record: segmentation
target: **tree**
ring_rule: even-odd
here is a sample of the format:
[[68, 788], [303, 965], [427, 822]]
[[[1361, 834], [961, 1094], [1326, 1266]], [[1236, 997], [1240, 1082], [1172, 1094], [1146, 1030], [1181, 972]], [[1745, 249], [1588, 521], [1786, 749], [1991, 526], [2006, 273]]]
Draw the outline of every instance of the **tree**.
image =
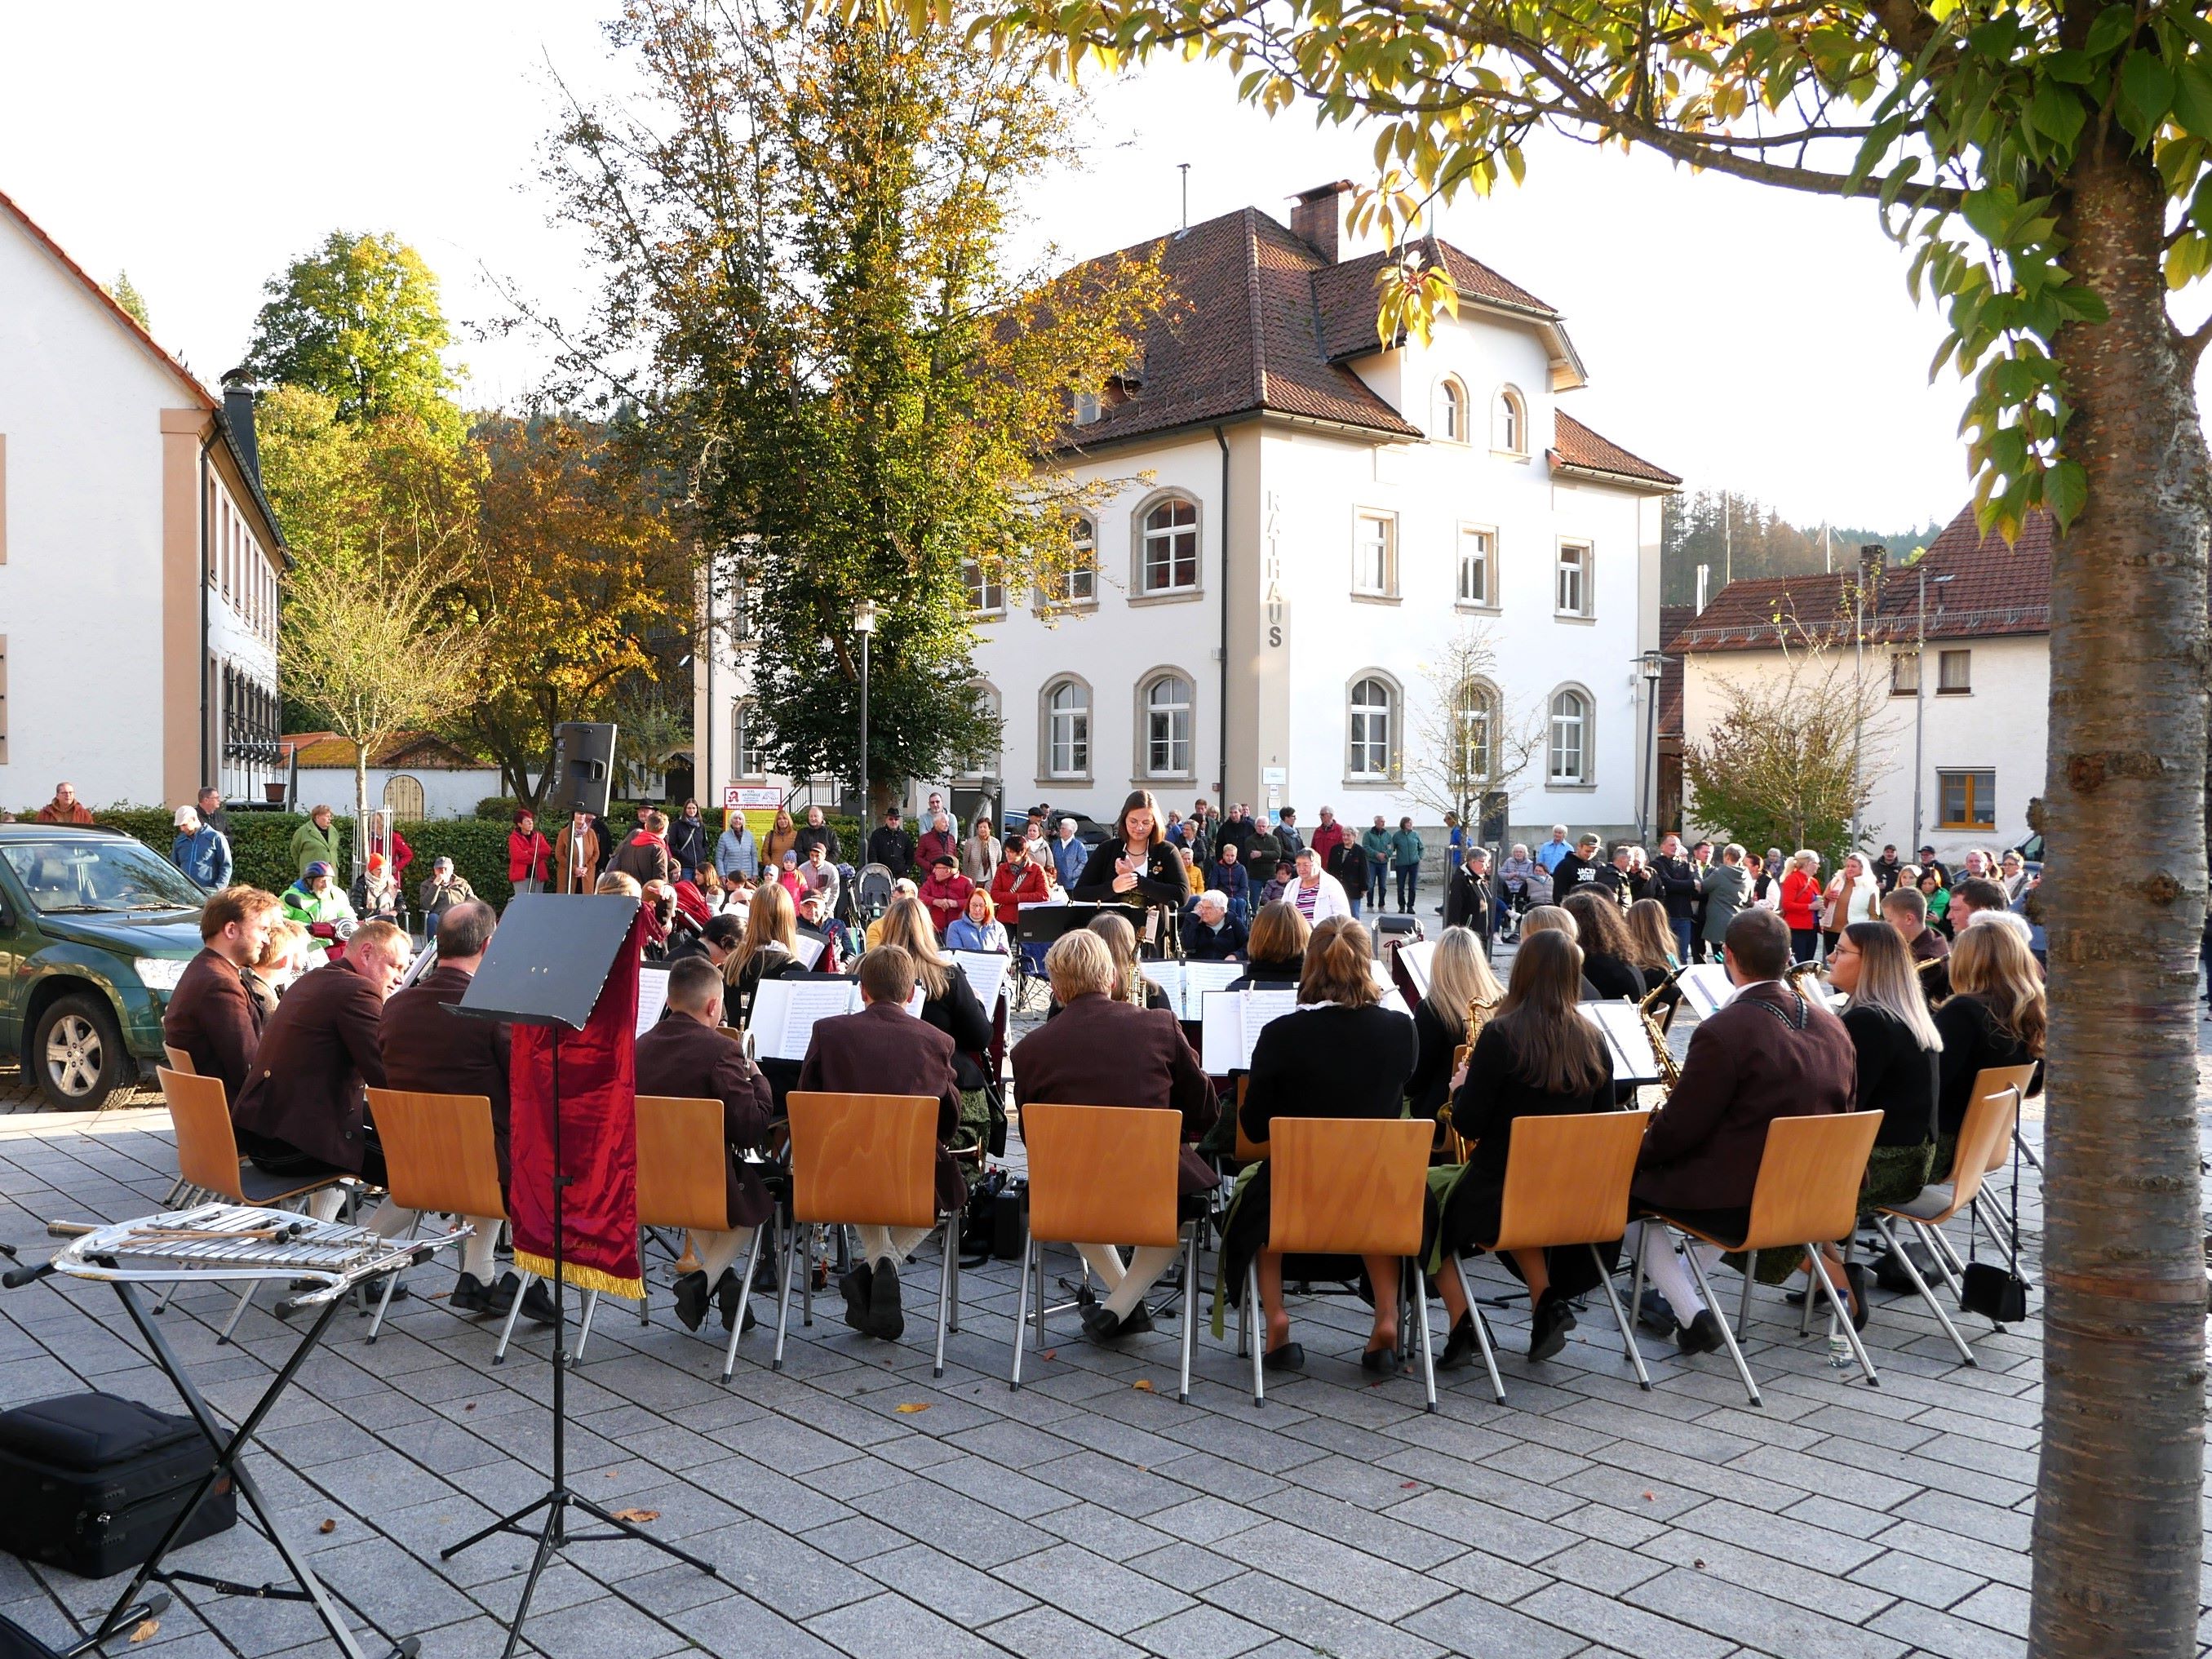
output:
[[[2205, 910], [2207, 576], [2212, 482], [2191, 378], [2212, 323], [2184, 331], [2168, 297], [2212, 270], [2212, 28], [2199, 0], [1558, 0], [1542, 7], [1493, 0], [1444, 7], [1379, 0], [1001, 0], [988, 39], [1005, 50], [1051, 40], [1065, 69], [1169, 52], [1221, 56], [1242, 70], [1241, 95], [1273, 111], [1307, 99], [1323, 121], [1370, 121], [1382, 180], [1362, 210], [1396, 235], [1435, 201], [1524, 175], [1523, 141], [1537, 128], [1634, 146], [1770, 187], [1868, 200], [1911, 255], [1912, 283], [1944, 307], [1948, 328], [1936, 360], [1972, 380], [1963, 430], [1984, 527], [2015, 534], [2031, 507], [2047, 507], [2063, 532], [2053, 564], [2050, 746], [2043, 817], [2053, 876], [2039, 890], [2051, 969], [2051, 1085], [2065, 1106], [2048, 1117], [2045, 1389], [2029, 1644], [2038, 1659], [2191, 1653], [2200, 1582], [2205, 1361], [2192, 959]], [[1384, 269], [1378, 310], [1384, 339], [1456, 304], [1447, 276], [1412, 255]], [[2124, 843], [2136, 875], [2123, 903], [2093, 872]], [[1851, 319], [1825, 319], [1846, 350]]]
[[874, 603], [868, 777], [928, 776], [965, 755], [996, 750], [997, 721], [974, 684], [964, 562], [1024, 594], [1073, 564], [1066, 514], [1121, 487], [1078, 481], [1060, 451], [1072, 396], [1130, 371], [1161, 292], [1155, 263], [1137, 258], [1055, 278], [1010, 267], [1011, 203], [1024, 183], [1072, 158], [1068, 106], [1038, 86], [1034, 52], [995, 58], [968, 50], [957, 28], [872, 10], [840, 23], [806, 16], [799, 0], [711, 10], [671, 0], [630, 0], [613, 35], [641, 60], [650, 95], [646, 108], [578, 109], [562, 133], [551, 176], [569, 215], [592, 238], [606, 278], [605, 303], [571, 355], [580, 371], [605, 375], [628, 356], [647, 366], [620, 389], [641, 398], [675, 449], [716, 616], [744, 608], [754, 714], [772, 765], [802, 778], [854, 775], [860, 653], [852, 620], [861, 599]]
[[406, 413], [458, 436], [459, 415], [450, 397], [453, 386], [441, 357], [452, 341], [440, 304], [437, 279], [414, 249], [390, 233], [363, 234], [333, 230], [316, 251], [295, 261], [264, 286], [269, 298], [258, 314], [246, 367], [262, 380], [305, 386], [333, 398], [339, 419], [362, 422]]
[[1545, 727], [1542, 708], [1530, 706], [1516, 714], [1498, 684], [1498, 658], [1488, 624], [1468, 623], [1448, 639], [1434, 661], [1419, 666], [1427, 691], [1413, 720], [1413, 759], [1406, 774], [1406, 790], [1415, 801], [1434, 813], [1454, 812], [1472, 835], [1483, 818], [1482, 799], [1490, 793], [1505, 791], [1543, 750]]
[[127, 271], [118, 270], [118, 278], [109, 292], [118, 305], [143, 329], [150, 332], [149, 315], [143, 297], [128, 277]]

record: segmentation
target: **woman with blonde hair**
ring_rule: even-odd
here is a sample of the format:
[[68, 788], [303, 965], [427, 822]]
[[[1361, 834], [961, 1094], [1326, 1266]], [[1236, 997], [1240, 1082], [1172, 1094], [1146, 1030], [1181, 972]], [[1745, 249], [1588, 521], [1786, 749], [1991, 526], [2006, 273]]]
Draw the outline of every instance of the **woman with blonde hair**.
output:
[[1811, 849], [1802, 849], [1793, 854], [1780, 883], [1779, 911], [1790, 933], [1793, 961], [1802, 963], [1815, 960], [1821, 921], [1820, 909], [1822, 890], [1818, 876], [1820, 854]]
[[2023, 1065], [2044, 1058], [2048, 1013], [2041, 974], [2021, 933], [2008, 927], [1970, 926], [1960, 931], [1948, 961], [1952, 994], [1934, 1016], [1942, 1042], [1937, 1107], [1937, 1138], [1932, 1165], [1938, 1180], [1948, 1171], [1978, 1073], [1985, 1068]]
[[1000, 1112], [991, 1099], [983, 1059], [991, 1050], [994, 1036], [993, 1019], [973, 989], [962, 966], [945, 952], [926, 906], [919, 897], [900, 897], [889, 905], [883, 920], [880, 945], [902, 946], [911, 957], [923, 999], [919, 1018], [951, 1036], [955, 1046], [954, 1071], [961, 1098], [960, 1128], [953, 1144], [956, 1151], [971, 1150], [993, 1136]]
[[1630, 962], [1644, 977], [1646, 992], [1656, 988], [1680, 965], [1677, 957], [1677, 940], [1663, 901], [1648, 898], [1638, 900], [1629, 907], [1625, 917], [1630, 947]]
[[306, 970], [309, 937], [302, 923], [279, 915], [271, 920], [264, 945], [252, 965], [241, 975], [246, 991], [264, 1018], [274, 1012], [285, 989]]
[[1468, 927], [1455, 926], [1443, 930], [1430, 958], [1430, 986], [1413, 1012], [1418, 1056], [1407, 1085], [1408, 1106], [1413, 1115], [1434, 1117], [1449, 1097], [1449, 1080], [1455, 1049], [1467, 1040], [1470, 1004], [1484, 1010], [1495, 1009], [1504, 994], [1485, 957], [1480, 938]]
[[1002, 858], [1002, 844], [993, 833], [989, 816], [981, 813], [974, 819], [969, 835], [959, 846], [959, 872], [980, 887], [988, 887]]
[[1252, 988], [1280, 988], [1298, 984], [1312, 928], [1292, 904], [1279, 901], [1262, 906], [1253, 919], [1245, 947], [1245, 972], [1226, 988], [1232, 990]]
[[738, 945], [723, 961], [724, 977], [731, 991], [726, 1015], [730, 1024], [749, 1026], [755, 994], [762, 981], [798, 972], [796, 912], [787, 891], [780, 884], [770, 881], [757, 888], [747, 909], [744, 930]]
[[1109, 912], [1095, 915], [1086, 926], [1107, 945], [1115, 966], [1114, 986], [1110, 994], [1114, 1000], [1147, 1008], [1165, 1009], [1172, 1007], [1163, 989], [1142, 975], [1134, 929], [1125, 917]]
[[798, 829], [786, 805], [776, 811], [770, 830], [762, 842], [760, 866], [764, 872], [781, 866], [784, 854], [797, 850]]

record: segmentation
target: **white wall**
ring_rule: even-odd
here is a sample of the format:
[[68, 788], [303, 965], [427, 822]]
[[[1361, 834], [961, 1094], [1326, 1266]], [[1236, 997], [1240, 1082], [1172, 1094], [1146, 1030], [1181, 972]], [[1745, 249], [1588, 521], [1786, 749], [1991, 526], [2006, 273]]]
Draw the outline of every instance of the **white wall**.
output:
[[[395, 775], [412, 777], [422, 786], [425, 799], [424, 816], [430, 818], [471, 817], [479, 800], [501, 793], [500, 775], [495, 768], [463, 769], [370, 768], [368, 774], [369, 804], [373, 809], [383, 804], [385, 786]], [[355, 775], [350, 769], [302, 768], [298, 774], [298, 803], [302, 811], [316, 804], [328, 804], [341, 815], [351, 817], [355, 807]]]

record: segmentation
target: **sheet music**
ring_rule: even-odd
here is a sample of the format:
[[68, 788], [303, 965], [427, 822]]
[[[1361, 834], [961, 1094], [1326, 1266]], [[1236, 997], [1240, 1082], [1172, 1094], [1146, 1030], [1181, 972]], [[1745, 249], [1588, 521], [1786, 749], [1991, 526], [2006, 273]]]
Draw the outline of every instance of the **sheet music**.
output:
[[1730, 981], [1724, 965], [1707, 963], [1683, 969], [1675, 983], [1701, 1018], [1712, 1017], [1734, 999], [1737, 989]]
[[635, 1035], [641, 1038], [659, 1020], [666, 1005], [670, 972], [667, 969], [646, 966], [640, 970], [638, 1011]]
[[1577, 1006], [1585, 1018], [1598, 1028], [1607, 1044], [1616, 1083], [1639, 1084], [1661, 1081], [1662, 1074], [1648, 1033], [1635, 1006], [1625, 1002], [1578, 1003]]
[[[864, 1006], [857, 980], [842, 977], [807, 978], [763, 979], [756, 993], [749, 1033], [753, 1038], [756, 1057], [801, 1061], [805, 1056], [816, 1024], [821, 1020], [860, 1012]], [[904, 1009], [909, 1015], [919, 1018], [926, 996], [919, 985]]]
[[1386, 994], [1395, 990], [1395, 986], [1389, 969], [1382, 959], [1378, 957], [1370, 957], [1369, 962], [1371, 978], [1378, 992]]
[[1244, 964], [1233, 962], [1180, 961], [1145, 963], [1145, 971], [1165, 993], [1179, 1021], [1195, 1022], [1202, 1018], [1204, 996], [1224, 990], [1246, 971]]
[[993, 1009], [1004, 995], [1006, 979], [1012, 958], [1004, 953], [953, 951], [949, 955], [960, 967], [987, 1012]]
[[1203, 995], [1202, 1068], [1210, 1075], [1219, 1076], [1250, 1068], [1252, 1050], [1261, 1030], [1273, 1019], [1292, 1013], [1297, 1006], [1297, 990], [1246, 990], [1240, 992], [1214, 992]]
[[814, 969], [827, 949], [827, 940], [800, 931], [796, 936], [795, 954], [802, 967], [809, 970]]
[[1435, 941], [1422, 941], [1400, 946], [1396, 960], [1407, 971], [1419, 998], [1425, 1001], [1431, 994], [1431, 968], [1437, 945]]

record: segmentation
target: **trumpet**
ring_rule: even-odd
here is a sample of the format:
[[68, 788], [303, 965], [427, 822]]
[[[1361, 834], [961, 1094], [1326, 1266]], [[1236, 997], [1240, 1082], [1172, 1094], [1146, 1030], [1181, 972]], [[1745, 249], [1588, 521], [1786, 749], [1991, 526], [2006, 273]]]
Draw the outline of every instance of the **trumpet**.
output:
[[1644, 1027], [1661, 1072], [1663, 1087], [1670, 1091], [1680, 1079], [1680, 1066], [1668, 1048], [1666, 1033], [1655, 1012], [1656, 1002], [1673, 985], [1683, 969], [1677, 968], [1662, 984], [1650, 991], [1637, 1005], [1637, 1012]]
[[[1815, 962], [1793, 963], [1783, 975], [1784, 982], [1799, 995], [1825, 1008], [1827, 1004], [1819, 985], [1820, 966]], [[1810, 987], [1802, 982], [1808, 978], [1813, 981]]]
[[[1452, 1070], [1455, 1074], [1469, 1063], [1475, 1043], [1482, 1030], [1499, 1004], [1471, 999], [1468, 1006], [1463, 1042], [1455, 1049]], [[1453, 1103], [1449, 1096], [1436, 1116], [1449, 1161], [1464, 1164], [1468, 1160], [1468, 1143], [1452, 1124]]]

